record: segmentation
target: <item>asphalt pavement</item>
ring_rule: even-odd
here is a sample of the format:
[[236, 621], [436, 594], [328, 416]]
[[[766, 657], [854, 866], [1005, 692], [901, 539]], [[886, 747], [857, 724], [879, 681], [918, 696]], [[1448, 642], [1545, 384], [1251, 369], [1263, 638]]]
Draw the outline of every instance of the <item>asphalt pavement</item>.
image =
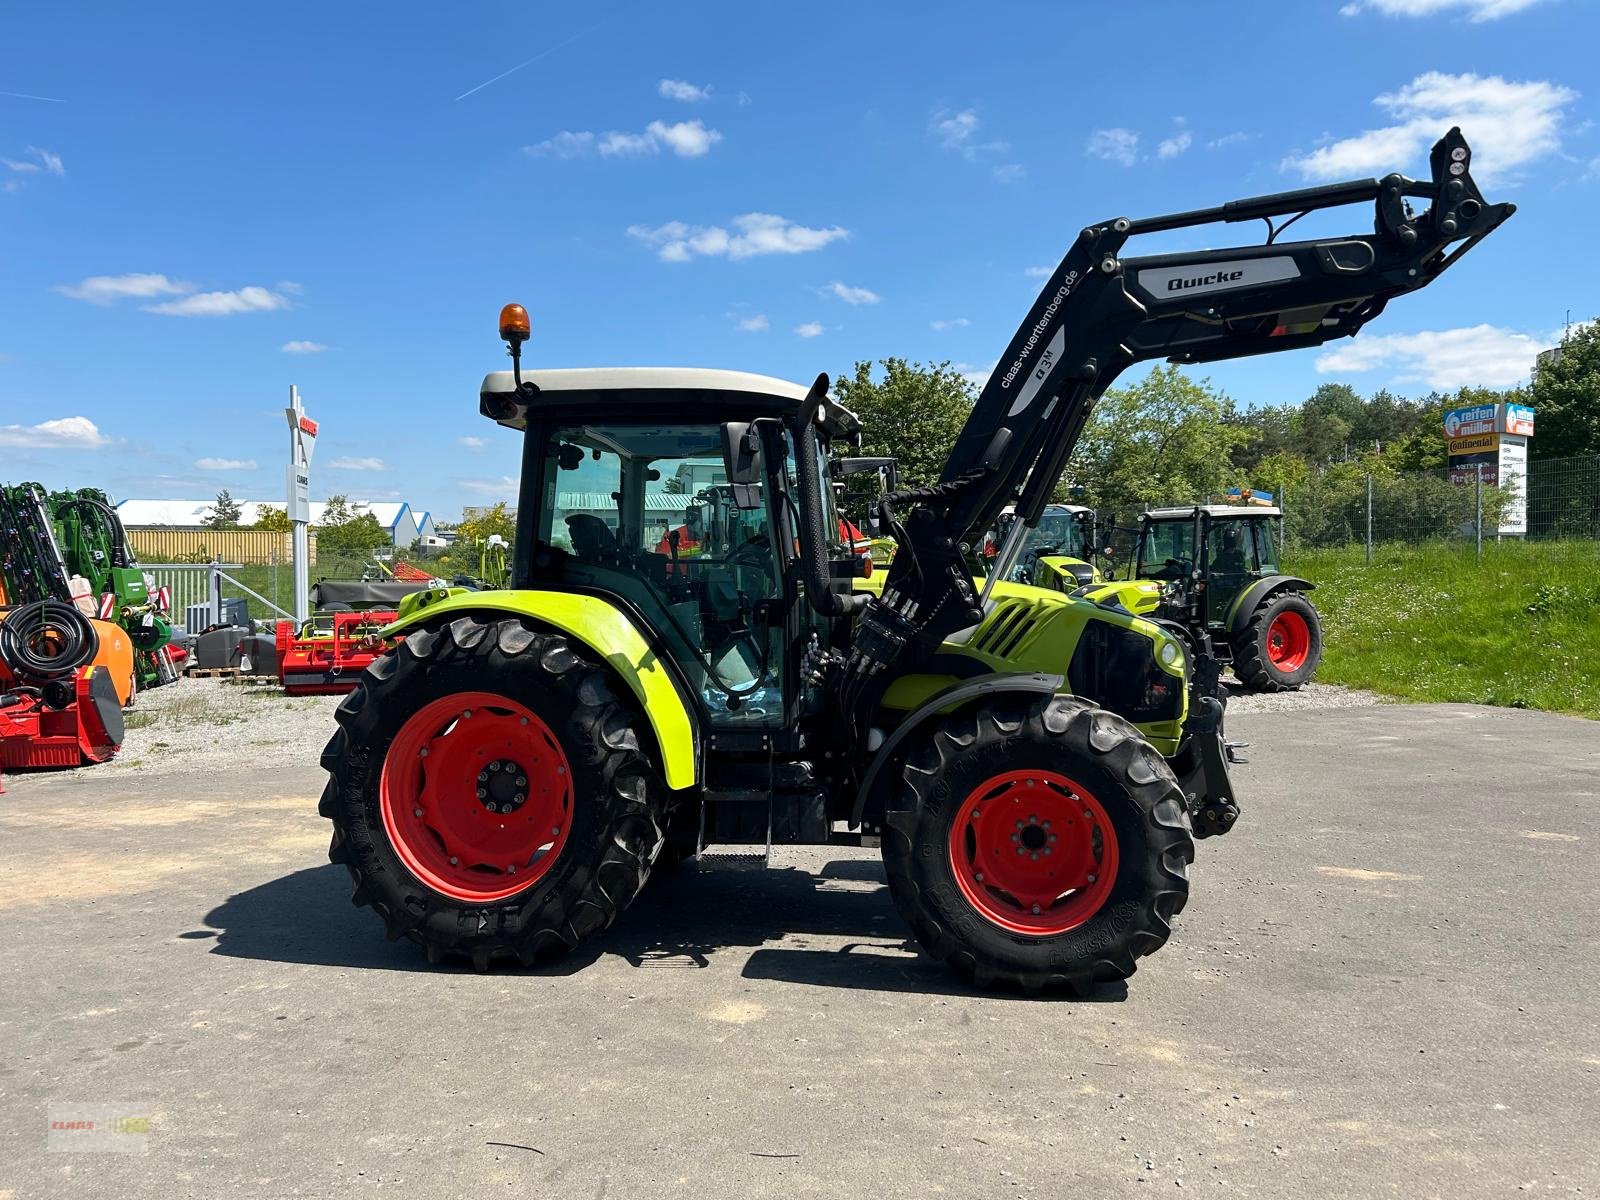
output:
[[[1381, 706], [1233, 716], [1229, 733], [1252, 741], [1252, 763], [1236, 773], [1245, 815], [1230, 836], [1202, 843], [1176, 937], [1129, 981], [1082, 1002], [975, 993], [908, 946], [873, 851], [790, 851], [769, 871], [690, 867], [655, 880], [609, 935], [549, 970], [489, 974], [427, 966], [417, 946], [387, 943], [373, 914], [350, 906], [345, 871], [327, 864], [314, 765], [163, 772], [155, 757], [140, 771], [8, 775], [0, 806], [0, 979], [0, 1198], [225, 1196], [832, 1197], [1122, 1196], [1194, 1191], [1278, 1198], [1563, 1195], [1600, 1190], [1600, 874], [1600, 723], [1476, 706]], [[49, 1127], [77, 1104], [132, 1117], [120, 1153], [68, 1146]]]

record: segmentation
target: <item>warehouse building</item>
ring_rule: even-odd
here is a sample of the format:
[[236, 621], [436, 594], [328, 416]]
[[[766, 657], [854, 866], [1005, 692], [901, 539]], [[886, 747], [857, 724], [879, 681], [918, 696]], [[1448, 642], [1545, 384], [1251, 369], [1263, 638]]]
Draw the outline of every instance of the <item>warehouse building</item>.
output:
[[[127, 499], [115, 505], [123, 523], [130, 531], [163, 529], [206, 530], [205, 519], [215, 507], [215, 500], [187, 500]], [[390, 535], [393, 545], [406, 550], [418, 539], [434, 536], [434, 523], [430, 512], [415, 510], [406, 502], [368, 502], [351, 499], [349, 504], [356, 512], [369, 512]], [[249, 527], [258, 519], [264, 506], [282, 509], [283, 503], [239, 500], [241, 525]], [[314, 502], [311, 506], [311, 526], [317, 528], [326, 509], [326, 503]]]

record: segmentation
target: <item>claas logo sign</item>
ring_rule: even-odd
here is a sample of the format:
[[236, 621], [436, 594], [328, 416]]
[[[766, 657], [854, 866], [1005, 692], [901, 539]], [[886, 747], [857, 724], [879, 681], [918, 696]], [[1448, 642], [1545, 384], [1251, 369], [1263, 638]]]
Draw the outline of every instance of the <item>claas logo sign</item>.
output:
[[318, 426], [316, 422], [307, 416], [301, 415], [298, 420], [298, 425], [300, 430], [312, 437], [316, 437], [318, 432]]

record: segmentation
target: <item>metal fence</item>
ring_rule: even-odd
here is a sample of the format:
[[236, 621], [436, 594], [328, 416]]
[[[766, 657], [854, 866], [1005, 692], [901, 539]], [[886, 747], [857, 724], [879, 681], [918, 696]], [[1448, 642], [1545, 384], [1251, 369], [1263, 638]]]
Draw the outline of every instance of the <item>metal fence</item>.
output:
[[166, 587], [170, 593], [170, 614], [190, 633], [222, 621], [227, 601], [243, 599], [252, 619], [278, 617], [291, 618], [293, 614], [231, 574], [242, 569], [242, 564], [214, 562], [205, 564], [142, 564], [142, 570], [154, 580], [156, 587]]
[[[1424, 546], [1482, 557], [1485, 547], [1523, 544], [1546, 556], [1593, 558], [1600, 572], [1600, 456], [1529, 462], [1525, 479], [1503, 484], [1468, 467], [1417, 472], [1369, 471], [1357, 463], [1335, 464], [1292, 487], [1278, 489], [1275, 498], [1285, 513], [1280, 533], [1284, 553], [1360, 548], [1368, 559], [1384, 547]], [[1140, 499], [1100, 510], [1098, 541], [1114, 548], [1116, 561], [1125, 562], [1132, 549], [1140, 512], [1147, 509], [1194, 504], [1194, 496]]]

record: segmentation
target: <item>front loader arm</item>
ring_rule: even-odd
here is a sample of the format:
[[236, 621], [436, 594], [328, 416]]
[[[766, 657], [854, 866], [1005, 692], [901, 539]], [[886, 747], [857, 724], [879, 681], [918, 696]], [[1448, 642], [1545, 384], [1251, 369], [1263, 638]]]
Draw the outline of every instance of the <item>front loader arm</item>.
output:
[[[981, 620], [982, 606], [957, 546], [970, 532], [987, 527], [1013, 499], [1023, 524], [1034, 527], [1097, 399], [1125, 369], [1139, 361], [1207, 362], [1312, 346], [1354, 334], [1394, 297], [1424, 287], [1512, 214], [1512, 204], [1487, 204], [1470, 176], [1471, 152], [1459, 130], [1453, 129], [1433, 148], [1429, 182], [1398, 176], [1298, 190], [1145, 220], [1120, 218], [1084, 228], [1044, 287], [983, 388], [936, 485], [890, 497], [885, 508], [907, 509], [881, 600], [867, 607], [842, 683], [870, 707], [872, 679], [916, 649], [929, 654], [946, 635]], [[1127, 241], [1141, 234], [1259, 219], [1269, 226], [1266, 243], [1219, 250], [1124, 258]], [[1277, 234], [1301, 214], [1368, 201], [1375, 202], [1374, 232], [1289, 243], [1276, 242]], [[1421, 214], [1411, 212], [1409, 197], [1430, 202]]]

